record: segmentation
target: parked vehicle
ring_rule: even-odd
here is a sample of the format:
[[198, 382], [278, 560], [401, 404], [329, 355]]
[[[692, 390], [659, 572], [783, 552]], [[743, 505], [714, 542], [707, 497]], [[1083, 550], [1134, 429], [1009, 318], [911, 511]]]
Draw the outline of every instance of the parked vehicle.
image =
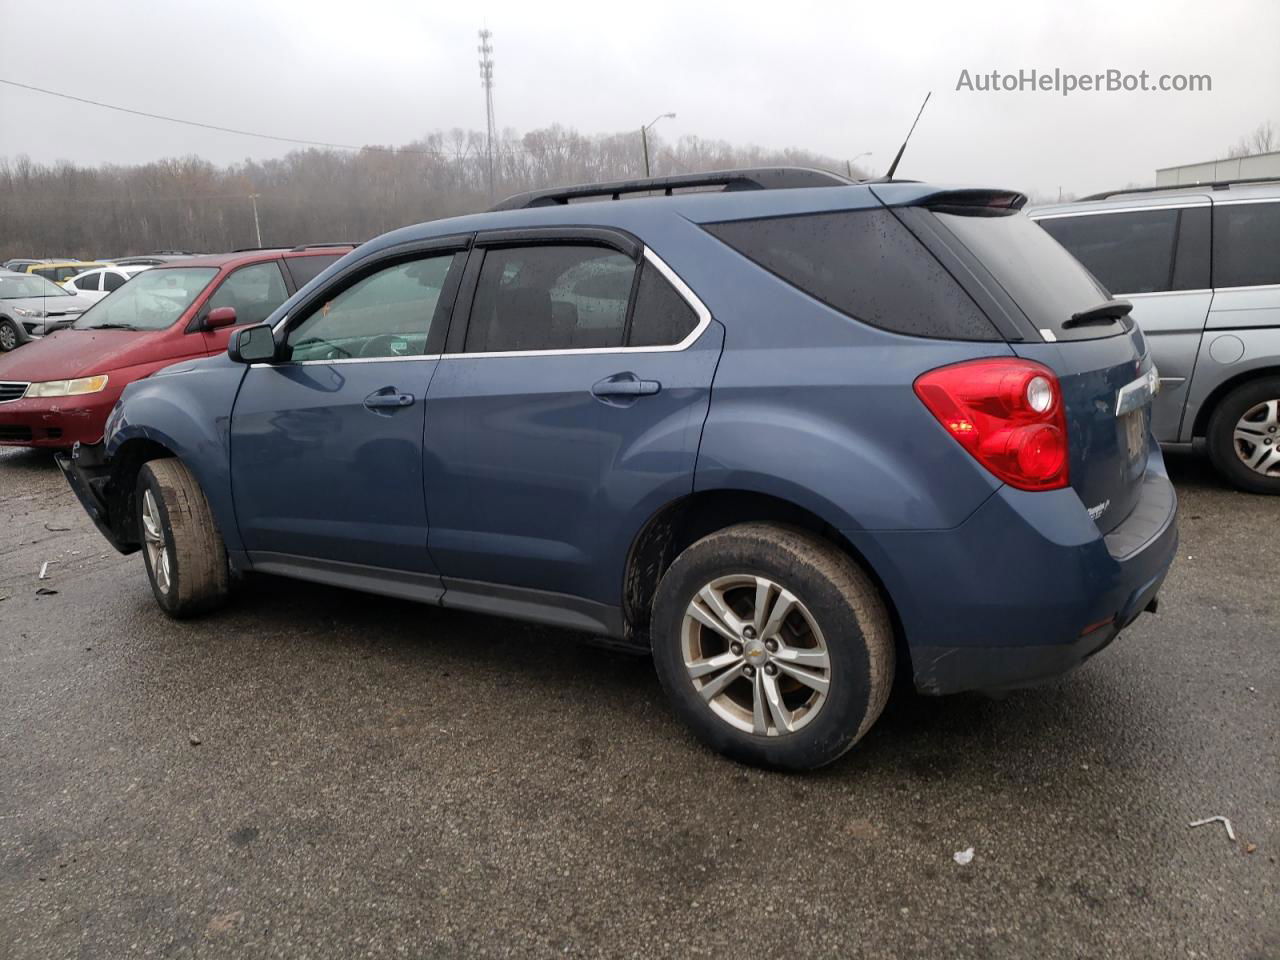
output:
[[25, 258], [16, 258], [5, 261], [2, 268], [7, 271], [20, 272], [26, 272], [26, 267], [30, 265], [35, 265], [47, 262], [46, 260]]
[[94, 302], [86, 297], [66, 290], [40, 276], [0, 270], [0, 351], [7, 353], [26, 343], [72, 325]]
[[131, 265], [123, 266], [117, 265], [112, 267], [101, 267], [73, 276], [63, 283], [64, 288], [80, 294], [95, 303], [121, 287], [130, 279], [137, 274], [151, 268], [151, 265]]
[[142, 551], [157, 603], [175, 618], [197, 614], [224, 600], [232, 574], [264, 572], [583, 630], [651, 655], [676, 711], [707, 744], [742, 761], [794, 770], [836, 759], [872, 726], [900, 669], [926, 694], [1022, 686], [1057, 676], [1104, 647], [1155, 600], [1176, 550], [1175, 495], [1148, 427], [1155, 373], [1142, 333], [1075, 260], [1019, 212], [1025, 197], [1003, 190], [948, 190], [917, 183], [854, 184], [828, 173], [773, 168], [580, 187], [516, 196], [489, 213], [403, 228], [359, 247], [261, 323], [233, 333], [226, 354], [174, 365], [126, 389], [99, 443], [58, 458], [87, 512], [118, 551]]
[[57, 284], [61, 284], [72, 277], [88, 270], [108, 265], [100, 262], [60, 261], [39, 262], [22, 267], [20, 272], [25, 272], [45, 278]]
[[69, 449], [75, 442], [99, 442], [107, 416], [126, 385], [174, 362], [224, 352], [232, 325], [259, 323], [297, 289], [347, 251], [299, 248], [196, 258], [171, 263], [142, 272], [114, 294], [89, 307], [73, 325], [15, 354], [0, 357], [0, 444]]
[[1088, 201], [1035, 208], [1028, 214], [1082, 262], [1110, 290], [1134, 303], [1134, 315], [1149, 338], [1162, 375], [1160, 393], [1152, 409], [1155, 438], [1166, 445], [1203, 447], [1220, 473], [1238, 488], [1257, 493], [1280, 494], [1280, 255], [1280, 183], [1225, 182], [1191, 187], [1123, 191], [1090, 197]]

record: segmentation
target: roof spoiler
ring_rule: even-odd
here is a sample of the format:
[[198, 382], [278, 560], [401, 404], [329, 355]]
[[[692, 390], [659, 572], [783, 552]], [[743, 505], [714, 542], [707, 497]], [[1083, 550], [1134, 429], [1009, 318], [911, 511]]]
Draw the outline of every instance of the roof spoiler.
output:
[[960, 189], [928, 194], [914, 204], [937, 211], [972, 216], [1002, 216], [1021, 210], [1027, 202], [1027, 196], [1017, 191], [985, 189]]

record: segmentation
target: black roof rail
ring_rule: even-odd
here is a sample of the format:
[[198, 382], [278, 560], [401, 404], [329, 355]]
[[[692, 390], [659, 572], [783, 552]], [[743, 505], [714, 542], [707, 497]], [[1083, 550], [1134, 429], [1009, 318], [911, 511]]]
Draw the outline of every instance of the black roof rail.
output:
[[726, 191], [836, 186], [852, 185], [854, 181], [829, 171], [799, 167], [758, 167], [577, 185], [532, 191], [510, 196], [489, 209], [497, 211], [566, 204], [572, 201], [593, 198], [618, 200], [625, 194], [661, 191], [669, 197], [675, 190], [720, 186]]
[[312, 249], [317, 249], [339, 247], [359, 247], [363, 242], [334, 241], [332, 242], [327, 242], [300, 244], [291, 248], [290, 252], [299, 252]]
[[1148, 187], [1140, 187], [1105, 191], [1080, 198], [1077, 202], [1104, 200], [1119, 195], [1152, 193], [1192, 189], [1226, 190], [1234, 186], [1280, 182], [1280, 176], [1232, 179]]
[[275, 250], [285, 250], [290, 249], [286, 246], [276, 245], [270, 245], [266, 246], [250, 246], [235, 248], [230, 253], [253, 252]]

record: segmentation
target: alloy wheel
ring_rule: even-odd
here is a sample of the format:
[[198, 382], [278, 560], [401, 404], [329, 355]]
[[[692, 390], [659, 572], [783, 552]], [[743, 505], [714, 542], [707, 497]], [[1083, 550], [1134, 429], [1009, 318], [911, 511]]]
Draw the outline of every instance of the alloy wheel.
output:
[[1253, 471], [1267, 477], [1280, 477], [1280, 399], [1271, 399], [1255, 405], [1245, 412], [1236, 423], [1233, 433], [1233, 446], [1239, 459]]
[[169, 593], [171, 582], [171, 571], [169, 550], [163, 531], [159, 510], [151, 489], [144, 493], [142, 516], [144, 543], [150, 567], [153, 573], [157, 589], [163, 594]]
[[7, 351], [13, 350], [17, 344], [17, 337], [14, 329], [9, 323], [0, 323], [0, 349]]
[[765, 577], [741, 574], [717, 578], [701, 588], [688, 605], [682, 622], [681, 645], [684, 665], [696, 691], [718, 717], [739, 730], [759, 736], [775, 737], [795, 733], [813, 720], [826, 701], [831, 682], [831, 663], [824, 636], [806, 605], [783, 586]]

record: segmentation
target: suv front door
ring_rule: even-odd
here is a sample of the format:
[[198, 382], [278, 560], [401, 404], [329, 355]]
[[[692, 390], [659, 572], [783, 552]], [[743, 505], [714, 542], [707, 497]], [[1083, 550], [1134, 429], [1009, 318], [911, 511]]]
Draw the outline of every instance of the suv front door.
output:
[[493, 610], [507, 604], [529, 616], [588, 630], [616, 633], [622, 586], [619, 572], [634, 533], [659, 506], [692, 491], [695, 458], [724, 334], [697, 298], [663, 263], [632, 240], [576, 242], [562, 232], [523, 232], [476, 240], [446, 353], [431, 385], [428, 402], [425, 479], [432, 520], [429, 545], [446, 583], [445, 605]]
[[459, 251], [465, 240], [411, 253], [402, 251], [372, 264], [357, 264], [303, 302], [276, 335], [283, 343], [283, 358], [275, 363], [250, 365], [237, 397], [231, 423], [232, 479], [239, 531], [253, 567], [390, 594], [430, 600], [440, 595], [434, 566], [427, 553], [427, 516], [422, 473], [425, 399], [443, 342], [465, 255]]

